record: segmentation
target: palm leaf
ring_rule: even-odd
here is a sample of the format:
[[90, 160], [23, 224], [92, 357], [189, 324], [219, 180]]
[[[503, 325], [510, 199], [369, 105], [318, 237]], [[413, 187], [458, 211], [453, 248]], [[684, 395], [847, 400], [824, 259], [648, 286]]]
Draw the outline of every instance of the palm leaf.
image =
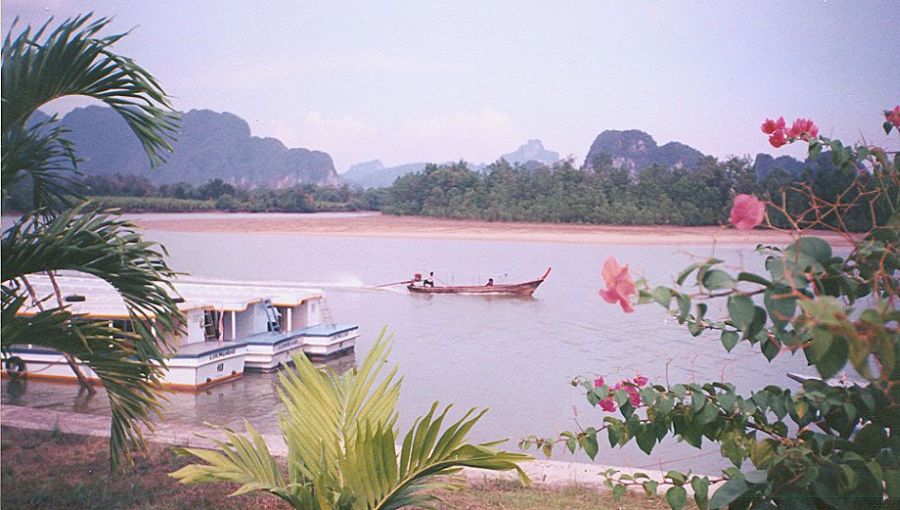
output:
[[[151, 418], [159, 409], [158, 390], [165, 368], [166, 356], [164, 351], [167, 335], [182, 331], [185, 319], [170, 296], [174, 290], [168, 282], [175, 274], [165, 263], [163, 249], [142, 240], [129, 222], [98, 212], [85, 213], [88, 203], [48, 219], [36, 214], [26, 215], [5, 233], [1, 242], [0, 257], [3, 288], [2, 346], [8, 349], [11, 345], [27, 343], [44, 346], [73, 355], [93, 370], [108, 392], [112, 415], [110, 449], [111, 462], [115, 465], [133, 447], [142, 441], [140, 424], [152, 428]], [[32, 316], [17, 315], [25, 300], [18, 282], [27, 275], [60, 270], [70, 270], [89, 274], [105, 280], [122, 295], [135, 332], [125, 332], [101, 322], [87, 321], [60, 307], [51, 308]]]
[[32, 192], [31, 201], [32, 207], [39, 208], [46, 206], [55, 210], [83, 198], [77, 191], [81, 185], [73, 178], [80, 175], [76, 169], [77, 161], [72, 145], [64, 137], [65, 130], [58, 122], [57, 116], [53, 116], [48, 120], [34, 124], [27, 129], [22, 127], [14, 128], [3, 135], [2, 161], [0, 161], [0, 178], [3, 184], [2, 191], [3, 199], [7, 199], [12, 186], [20, 186], [30, 180]]
[[2, 165], [2, 195], [6, 197], [10, 187], [28, 177], [32, 179], [34, 207], [57, 207], [65, 191], [74, 189], [65, 174], [76, 169], [76, 159], [70, 143], [64, 137], [65, 129], [59, 126], [57, 116], [36, 125], [28, 125], [28, 118], [43, 105], [58, 98], [75, 95], [91, 97], [105, 103], [122, 116], [147, 152], [152, 166], [164, 161], [164, 154], [171, 151], [171, 144], [178, 127], [178, 117], [161, 87], [149, 73], [129, 59], [113, 53], [109, 48], [127, 34], [100, 37], [99, 33], [111, 22], [107, 17], [92, 21], [90, 14], [66, 20], [51, 31], [49, 21], [35, 32], [29, 26], [13, 38], [15, 20], [2, 45], [2, 146], [0, 150]]
[[455, 473], [464, 467], [494, 470], [515, 470], [524, 484], [530, 482], [518, 464], [531, 459], [529, 455], [497, 451], [491, 443], [474, 445], [467, 442], [466, 435], [486, 411], [470, 410], [460, 419], [443, 429], [450, 407], [437, 414], [438, 404], [434, 404], [426, 415], [418, 419], [404, 437], [398, 455], [395, 425], [400, 382], [396, 377], [396, 367], [382, 375], [389, 349], [383, 332], [359, 368], [339, 375], [329, 370], [318, 371], [304, 356], [294, 356], [295, 368], [282, 373], [279, 395], [286, 408], [279, 422], [288, 447], [288, 477], [283, 482], [273, 472], [274, 461], [261, 437], [248, 425], [247, 437], [225, 430], [226, 440], [217, 443], [222, 453], [194, 449], [185, 451], [207, 463], [188, 465], [170, 475], [185, 483], [227, 481], [240, 483], [239, 495], [251, 490], [265, 490], [287, 501], [297, 509], [393, 509], [411, 505], [426, 506], [436, 498], [429, 490], [449, 485], [446, 479], [436, 477]]
[[[75, 356], [93, 369], [107, 390], [112, 412], [110, 459], [114, 466], [131, 447], [142, 442], [140, 424], [151, 426], [150, 417], [158, 409], [157, 390], [165, 365], [165, 335], [182, 330], [184, 318], [167, 292], [172, 288], [167, 282], [174, 274], [165, 263], [163, 249], [142, 240], [131, 225], [108, 214], [89, 213], [84, 206], [60, 212], [77, 193], [77, 157], [57, 117], [29, 125], [29, 117], [43, 105], [63, 96], [82, 95], [102, 101], [123, 117], [147, 152], [152, 166], [162, 161], [177, 127], [177, 117], [161, 87], [149, 73], [129, 59], [113, 53], [110, 48], [126, 34], [99, 36], [111, 20], [104, 18], [93, 20], [90, 14], [66, 20], [51, 30], [49, 21], [33, 33], [30, 26], [14, 36], [15, 21], [3, 41], [0, 121], [0, 195], [6, 199], [11, 185], [31, 184], [34, 212], [24, 216], [2, 236], [3, 319], [1, 344], [4, 350], [17, 342], [44, 345]], [[136, 332], [119, 331], [69, 314], [61, 304], [29, 318], [16, 315], [25, 302], [19, 282], [28, 275], [59, 270], [81, 271], [104, 279], [119, 291], [124, 300]]]

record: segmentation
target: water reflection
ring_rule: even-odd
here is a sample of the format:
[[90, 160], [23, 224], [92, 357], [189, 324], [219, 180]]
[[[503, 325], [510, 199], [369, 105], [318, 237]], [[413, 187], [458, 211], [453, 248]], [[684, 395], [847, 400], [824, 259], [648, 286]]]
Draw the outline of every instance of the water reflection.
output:
[[[278, 382], [278, 372], [262, 373], [251, 372], [238, 379], [226, 382], [198, 392], [165, 392], [162, 420], [175, 423], [200, 424], [207, 422], [242, 429], [244, 416], [250, 420], [261, 432], [272, 433], [277, 431], [277, 414], [280, 406], [275, 389]], [[93, 414], [105, 414], [109, 412], [109, 402], [105, 391], [99, 386], [96, 394], [91, 394], [74, 383], [21, 379], [4, 379], [2, 385], [3, 403]], [[351, 351], [326, 361], [315, 361], [314, 365], [321, 368], [326, 367], [340, 374], [353, 367], [356, 361], [355, 352]]]

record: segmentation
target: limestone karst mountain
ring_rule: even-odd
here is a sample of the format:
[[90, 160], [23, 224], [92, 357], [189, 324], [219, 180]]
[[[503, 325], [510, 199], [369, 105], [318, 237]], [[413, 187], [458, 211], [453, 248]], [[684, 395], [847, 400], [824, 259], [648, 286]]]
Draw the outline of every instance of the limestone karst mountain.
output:
[[198, 184], [217, 178], [236, 185], [278, 187], [309, 183], [321, 185], [336, 185], [340, 183], [331, 158], [327, 153], [303, 148], [289, 148], [277, 139], [252, 136], [248, 123], [234, 114], [207, 110], [192, 110], [183, 114], [178, 139], [173, 143], [174, 151], [166, 163], [152, 170], [141, 146], [123, 120], [109, 108], [89, 106], [74, 109], [62, 118], [63, 125], [71, 131], [66, 136], [74, 143], [80, 158], [79, 170], [85, 174], [141, 174], [155, 184], [182, 182]]

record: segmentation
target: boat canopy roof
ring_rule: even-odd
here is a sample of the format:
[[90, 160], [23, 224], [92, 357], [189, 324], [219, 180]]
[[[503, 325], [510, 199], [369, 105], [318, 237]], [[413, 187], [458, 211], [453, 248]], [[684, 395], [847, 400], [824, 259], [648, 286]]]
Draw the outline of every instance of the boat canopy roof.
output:
[[[176, 294], [185, 300], [177, 304], [181, 311], [200, 310], [230, 311], [239, 312], [258, 302], [270, 300], [274, 306], [295, 307], [309, 300], [322, 299], [321, 289], [314, 289], [286, 286], [244, 284], [237, 282], [207, 282], [175, 281]], [[115, 319], [126, 319], [130, 316], [123, 300], [115, 288], [102, 279], [86, 275], [56, 275], [56, 280], [64, 297], [75, 296], [83, 297], [83, 300], [65, 300], [70, 312], [92, 318]], [[51, 280], [47, 275], [35, 274], [27, 277], [38, 298], [43, 300], [44, 308], [55, 308], [57, 304]], [[33, 315], [39, 312], [38, 306], [29, 299], [20, 314]]]

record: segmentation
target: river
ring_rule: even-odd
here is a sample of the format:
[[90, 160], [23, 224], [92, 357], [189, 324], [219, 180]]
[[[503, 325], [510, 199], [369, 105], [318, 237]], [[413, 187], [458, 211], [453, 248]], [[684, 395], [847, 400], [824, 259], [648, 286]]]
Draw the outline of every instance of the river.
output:
[[[714, 254], [735, 270], [760, 270], [763, 262], [751, 246], [719, 248], [708, 246], [614, 246], [542, 243], [216, 233], [149, 232], [146, 236], [167, 246], [171, 267], [202, 279], [303, 282], [326, 289], [331, 314], [340, 323], [359, 323], [361, 333], [355, 356], [364, 356], [383, 327], [394, 337], [390, 362], [399, 364], [404, 378], [400, 404], [401, 426], [405, 428], [417, 415], [425, 413], [432, 402], [453, 403], [458, 412], [473, 406], [491, 409], [470, 435], [474, 440], [512, 439], [508, 447], [516, 450], [516, 441], [528, 434], [548, 435], [579, 426], [599, 425], [605, 413], [587, 405], [579, 391], [568, 384], [575, 375], [604, 376], [610, 381], [642, 374], [657, 382], [729, 381], [745, 392], [772, 384], [796, 387], [785, 375], [790, 371], [809, 372], [803, 356], [783, 354], [769, 364], [756, 349], [743, 344], [727, 354], [714, 336], [693, 338], [657, 305], [639, 306], [632, 315], [602, 301], [598, 295], [600, 265], [609, 255], [630, 266], [632, 273], [656, 284], [670, 284], [679, 270], [693, 261]], [[274, 393], [275, 375], [249, 374], [240, 379], [197, 394], [172, 394], [163, 419], [193, 424], [208, 422], [241, 428], [244, 417], [264, 432], [277, 432], [278, 401]], [[414, 272], [434, 271], [439, 283], [476, 284], [492, 276], [499, 283], [531, 280], [541, 275], [550, 266], [552, 274], [531, 299], [490, 298], [454, 295], [426, 296], [408, 294], [402, 286], [377, 289], [371, 287], [409, 278]], [[602, 448], [596, 462], [653, 469], [689, 469], [712, 473], [725, 465], [715, 448], [699, 451], [671, 441], [648, 457], [635, 447], [614, 450]], [[107, 411], [103, 397], [84, 402], [74, 386], [32, 381], [12, 386], [3, 380], [3, 402], [98, 413]], [[585, 457], [561, 452], [556, 459], [585, 461]], [[334, 361], [340, 369], [351, 365], [353, 356]]]

